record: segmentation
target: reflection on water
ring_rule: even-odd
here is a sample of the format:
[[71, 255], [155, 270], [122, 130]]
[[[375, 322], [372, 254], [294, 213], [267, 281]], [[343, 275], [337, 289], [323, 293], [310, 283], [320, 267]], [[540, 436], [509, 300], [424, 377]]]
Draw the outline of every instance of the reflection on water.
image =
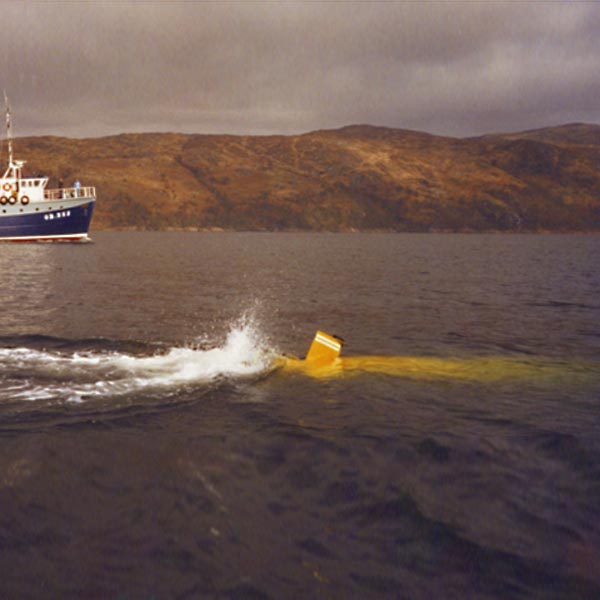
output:
[[15, 244], [3, 242], [0, 246], [0, 264], [2, 299], [2, 310], [0, 310], [0, 327], [4, 332], [16, 329], [22, 333], [37, 332], [44, 321], [50, 322], [57, 313], [56, 295], [63, 292], [56, 280], [63, 267], [60, 261], [55, 260], [55, 250], [52, 244], [32, 243]]

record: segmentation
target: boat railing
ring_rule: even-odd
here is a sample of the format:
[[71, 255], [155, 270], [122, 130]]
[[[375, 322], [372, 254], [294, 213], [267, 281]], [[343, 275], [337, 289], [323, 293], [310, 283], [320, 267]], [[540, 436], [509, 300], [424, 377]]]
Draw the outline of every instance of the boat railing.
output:
[[69, 188], [48, 189], [44, 190], [44, 199], [47, 200], [74, 199], [84, 197], [91, 197], [95, 198], [95, 187], [73, 187]]

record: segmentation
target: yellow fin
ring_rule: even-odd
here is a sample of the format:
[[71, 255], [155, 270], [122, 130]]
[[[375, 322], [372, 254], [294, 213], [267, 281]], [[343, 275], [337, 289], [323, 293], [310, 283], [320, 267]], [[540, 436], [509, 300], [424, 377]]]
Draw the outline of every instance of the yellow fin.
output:
[[342, 341], [338, 338], [321, 331], [317, 331], [315, 336], [312, 342], [305, 360], [315, 366], [324, 366], [333, 363], [340, 355], [342, 347]]

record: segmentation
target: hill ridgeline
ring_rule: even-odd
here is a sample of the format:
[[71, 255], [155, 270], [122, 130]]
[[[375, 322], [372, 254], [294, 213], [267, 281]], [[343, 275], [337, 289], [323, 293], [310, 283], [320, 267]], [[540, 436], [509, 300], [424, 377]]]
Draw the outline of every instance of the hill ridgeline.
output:
[[600, 125], [574, 124], [519, 133], [457, 139], [404, 130], [368, 126], [354, 126], [290, 136], [253, 136], [162, 134], [130, 134], [81, 140], [53, 137], [15, 139], [15, 155], [27, 159], [27, 172], [51, 176], [50, 188], [61, 178], [66, 182], [77, 179], [97, 188], [98, 200], [91, 230], [127, 228], [152, 230], [177, 229], [218, 229], [254, 231], [333, 231], [378, 230], [405, 232], [467, 231], [566, 232], [600, 231]]

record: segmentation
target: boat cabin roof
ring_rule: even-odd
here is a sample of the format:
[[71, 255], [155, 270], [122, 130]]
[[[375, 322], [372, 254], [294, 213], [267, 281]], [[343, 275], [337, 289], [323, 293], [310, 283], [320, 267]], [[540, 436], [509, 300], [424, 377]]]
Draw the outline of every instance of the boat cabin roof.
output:
[[9, 180], [13, 181], [17, 180], [22, 187], [45, 187], [48, 181], [48, 177], [46, 176], [23, 178], [21, 171], [25, 161], [12, 161], [8, 166], [0, 181]]

